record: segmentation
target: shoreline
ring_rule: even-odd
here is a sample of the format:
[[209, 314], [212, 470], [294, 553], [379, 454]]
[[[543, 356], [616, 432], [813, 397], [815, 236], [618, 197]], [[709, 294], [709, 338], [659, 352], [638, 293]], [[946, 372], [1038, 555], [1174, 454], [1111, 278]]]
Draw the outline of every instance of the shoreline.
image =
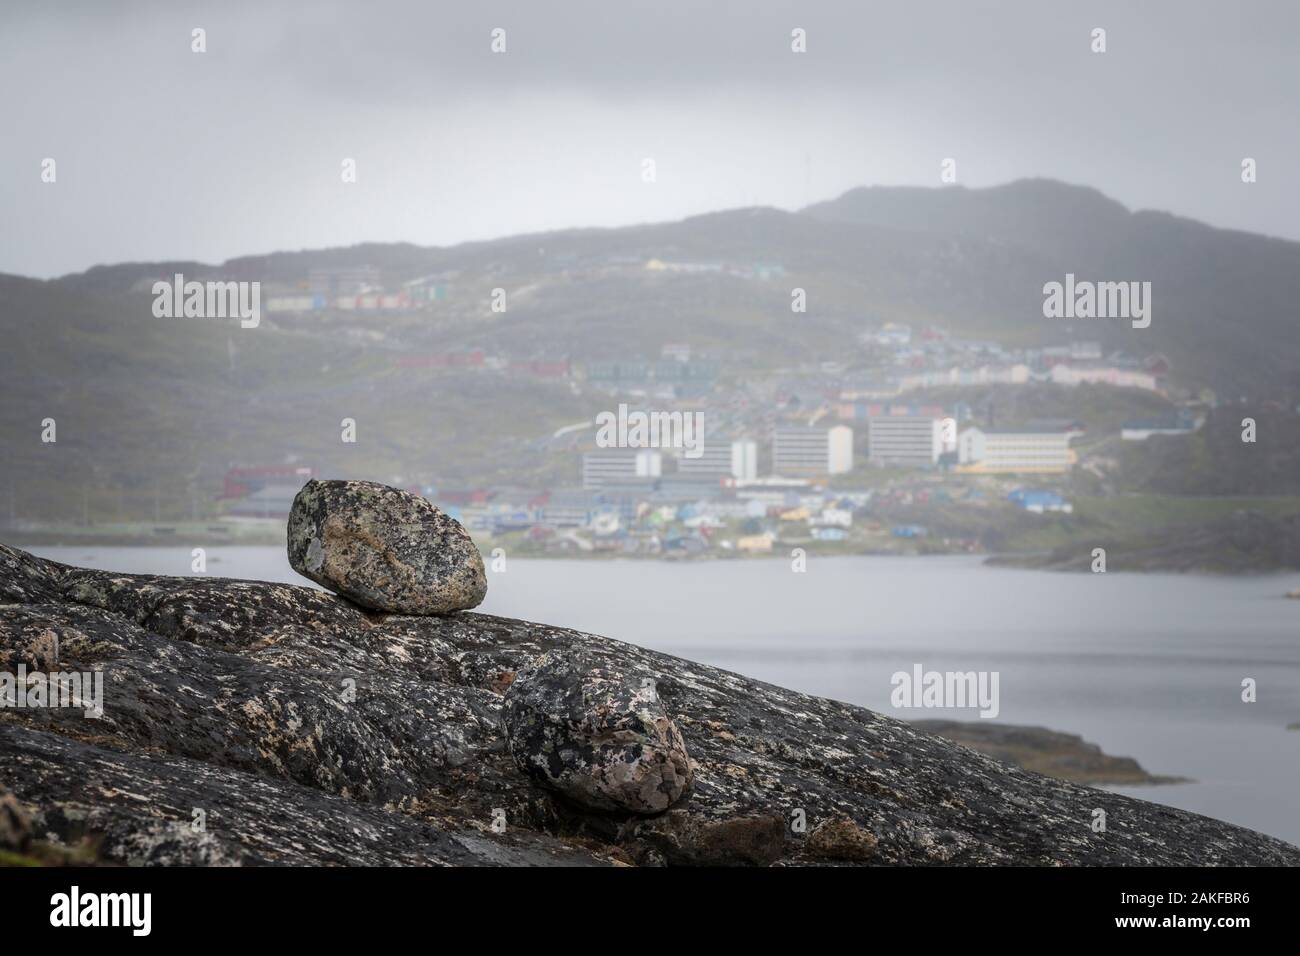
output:
[[[807, 542], [778, 543], [770, 552], [751, 553], [721, 550], [694, 554], [650, 554], [605, 550], [554, 552], [542, 548], [510, 549], [507, 542], [479, 538], [474, 540], [485, 560], [490, 559], [493, 549], [506, 547], [510, 559], [546, 561], [606, 561], [686, 563], [770, 561], [791, 561], [791, 554], [784, 548], [801, 549], [807, 558], [825, 559], [865, 557], [911, 559], [945, 557], [969, 557], [990, 568], [1065, 573], [1092, 573], [1085, 559], [1068, 562], [1056, 560], [1057, 553], [1043, 550], [985, 553], [959, 549], [873, 550], [818, 549]], [[132, 535], [0, 534], [0, 542], [18, 548], [183, 548], [285, 548], [284, 540], [259, 534], [233, 538], [214, 535], [196, 535], [147, 537]], [[1168, 574], [1222, 578], [1258, 578], [1300, 574], [1300, 568], [1283, 565], [1262, 567], [1186, 566], [1135, 566], [1122, 559], [1105, 572], [1115, 574]], [[1292, 589], [1279, 596], [1300, 598], [1300, 589]]]

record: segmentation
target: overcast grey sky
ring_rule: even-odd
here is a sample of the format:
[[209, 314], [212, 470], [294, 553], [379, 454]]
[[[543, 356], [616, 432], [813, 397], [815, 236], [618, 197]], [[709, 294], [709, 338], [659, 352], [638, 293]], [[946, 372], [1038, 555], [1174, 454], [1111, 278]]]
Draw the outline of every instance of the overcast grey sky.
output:
[[[1092, 185], [1134, 208], [1160, 208], [1225, 226], [1300, 239], [1300, 125], [1296, 122], [1300, 67], [1300, 4], [1292, 2], [916, 2], [713, 0], [463, 2], [35, 2], [5, 0], [0, 21], [0, 271], [45, 277], [108, 262], [154, 259], [220, 260], [245, 254], [381, 240], [441, 244], [556, 228], [654, 221], [753, 203], [795, 208], [863, 184], [938, 184], [940, 160], [955, 157], [959, 183], [977, 187], [1035, 175]], [[1258, 160], [1259, 182], [1243, 186], [1239, 166], [1246, 155]], [[791, 53], [791, 29], [807, 30], [807, 54]], [[206, 29], [207, 53], [190, 52], [193, 27]], [[1107, 30], [1107, 53], [1090, 52], [1094, 27]], [[343, 158], [357, 161], [357, 183], [340, 182]], [[507, 53], [492, 54], [490, 33], [506, 30]], [[57, 183], [41, 183], [41, 162], [57, 161]], [[657, 183], [642, 182], [643, 159], [656, 161]]]

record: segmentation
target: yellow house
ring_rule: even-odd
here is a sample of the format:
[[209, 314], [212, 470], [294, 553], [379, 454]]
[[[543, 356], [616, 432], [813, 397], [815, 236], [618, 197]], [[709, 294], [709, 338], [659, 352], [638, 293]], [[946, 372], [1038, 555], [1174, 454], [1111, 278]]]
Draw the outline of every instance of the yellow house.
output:
[[766, 552], [772, 550], [774, 537], [769, 533], [740, 537], [737, 541], [736, 546], [738, 550], [743, 551], [757, 552], [761, 551]]

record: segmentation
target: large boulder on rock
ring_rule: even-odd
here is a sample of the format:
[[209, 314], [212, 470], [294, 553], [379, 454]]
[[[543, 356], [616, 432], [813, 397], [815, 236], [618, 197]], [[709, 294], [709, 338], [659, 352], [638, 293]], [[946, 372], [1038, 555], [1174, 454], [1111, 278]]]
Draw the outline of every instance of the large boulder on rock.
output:
[[420, 615], [441, 614], [477, 607], [486, 596], [487, 582], [481, 555], [463, 526], [422, 497], [378, 483], [362, 481], [311, 480], [295, 496], [288, 522], [288, 559], [295, 571], [364, 607], [392, 613]]
[[504, 719], [509, 748], [518, 766], [537, 781], [589, 809], [653, 815], [665, 811], [689, 789], [693, 773], [682, 735], [659, 699], [654, 678], [647, 672], [598, 664], [578, 651], [562, 650], [548, 653], [517, 673], [504, 698]]

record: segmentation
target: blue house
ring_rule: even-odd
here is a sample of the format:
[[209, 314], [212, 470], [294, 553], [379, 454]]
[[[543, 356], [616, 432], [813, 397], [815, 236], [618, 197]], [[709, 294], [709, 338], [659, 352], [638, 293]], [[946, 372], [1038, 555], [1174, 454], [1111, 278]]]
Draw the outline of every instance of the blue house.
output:
[[1053, 492], [1022, 489], [1016, 489], [1008, 494], [1008, 500], [1018, 505], [1027, 511], [1036, 513], [1055, 512], [1071, 513], [1073, 509], [1071, 504], [1060, 495]]

